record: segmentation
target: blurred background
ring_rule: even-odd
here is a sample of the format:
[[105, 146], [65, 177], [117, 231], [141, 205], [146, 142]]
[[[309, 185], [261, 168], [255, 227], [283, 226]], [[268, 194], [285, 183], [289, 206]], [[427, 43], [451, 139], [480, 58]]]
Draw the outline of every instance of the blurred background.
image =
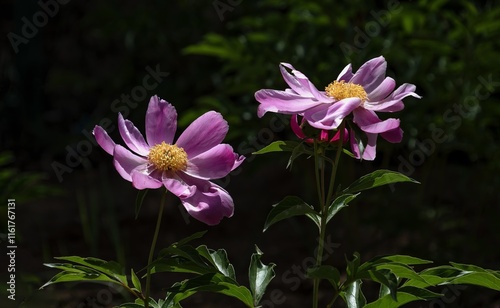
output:
[[[288, 126], [288, 118], [267, 114], [260, 120], [256, 115], [255, 91], [264, 88], [285, 89], [278, 65], [281, 61], [291, 63], [321, 89], [334, 80], [348, 62], [356, 69], [368, 59], [382, 55], [389, 61], [387, 74], [400, 83], [414, 83], [423, 99], [405, 98], [405, 110], [392, 116], [399, 117], [406, 135], [399, 145], [380, 140], [375, 162], [359, 162], [344, 156], [340, 172], [343, 186], [378, 167], [399, 171], [420, 181], [421, 185], [401, 184], [365, 192], [337, 216], [329, 229], [332, 243], [339, 243], [327, 263], [344, 268], [346, 259], [358, 250], [364, 261], [378, 254], [409, 254], [434, 261], [437, 266], [451, 261], [475, 264], [485, 268], [500, 269], [500, 57], [500, 1], [417, 0], [413, 1], [242, 0], [178, 1], [49, 1], [7, 0], [0, 3], [2, 39], [0, 54], [0, 174], [2, 245], [6, 245], [6, 199], [16, 198], [16, 232], [18, 248], [16, 254], [16, 303], [8, 302], [5, 288], [0, 289], [1, 307], [113, 307], [123, 296], [107, 286], [91, 284], [63, 284], [37, 290], [57, 272], [42, 265], [64, 255], [92, 256], [122, 262], [127, 269], [145, 266], [161, 192], [149, 192], [138, 219], [133, 218], [137, 191], [114, 170], [111, 157], [95, 145], [91, 132], [96, 123], [105, 126], [115, 140], [120, 140], [116, 126], [119, 111], [144, 133], [144, 116], [150, 96], [156, 94], [173, 104], [179, 113], [179, 132], [202, 113], [213, 109], [223, 114], [231, 129], [225, 141], [248, 158], [239, 170], [219, 182], [233, 195], [236, 215], [211, 228], [187, 216], [175, 198], [169, 199], [158, 247], [162, 247], [200, 230], [209, 231], [197, 244], [207, 244], [211, 249], [226, 248], [242, 284], [246, 284], [247, 267], [256, 243], [264, 253], [263, 262], [277, 262], [276, 277], [268, 288], [281, 294], [279, 302], [265, 307], [310, 307], [311, 282], [300, 279], [306, 259], [314, 255], [316, 228], [303, 217], [284, 221], [261, 233], [270, 206], [288, 195], [298, 195], [314, 205], [313, 161], [301, 156], [290, 171], [285, 169], [288, 156], [276, 154], [254, 157], [250, 154], [275, 140], [295, 139]], [[437, 288], [447, 299], [411, 307], [500, 307], [499, 293], [473, 287]], [[185, 307], [242, 307], [222, 295], [201, 294], [187, 301]], [[154, 295], [160, 297], [177, 277], [166, 274], [154, 276]], [[325, 283], [320, 294], [328, 301], [329, 288]], [[373, 296], [376, 286], [367, 284], [367, 297]], [[1, 267], [8, 267], [4, 252]], [[6, 271], [2, 268], [2, 281], [7, 281]]]

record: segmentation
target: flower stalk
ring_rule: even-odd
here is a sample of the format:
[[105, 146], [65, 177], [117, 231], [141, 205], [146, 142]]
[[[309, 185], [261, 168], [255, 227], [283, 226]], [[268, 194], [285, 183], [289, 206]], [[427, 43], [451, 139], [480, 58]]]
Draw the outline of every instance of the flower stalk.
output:
[[147, 308], [149, 307], [149, 300], [151, 280], [151, 265], [153, 258], [157, 240], [161, 224], [166, 196], [168, 195], [166, 190], [161, 200], [158, 214], [157, 221], [149, 254], [147, 266], [146, 282], [146, 286], [144, 303], [144, 307]]
[[[323, 156], [323, 149], [318, 148], [316, 140], [314, 143], [314, 151], [316, 175], [316, 180], [320, 205], [320, 216], [319, 237], [317, 253], [315, 266], [318, 267], [322, 265], [325, 238], [329, 207], [334, 198], [334, 193], [333, 191], [341, 153], [342, 153], [344, 136], [345, 122], [342, 122], [339, 128], [340, 136], [336, 152], [335, 159], [332, 164], [332, 168], [327, 196], [325, 196], [325, 159]], [[317, 308], [318, 306], [320, 278], [315, 278], [313, 282], [313, 308]]]

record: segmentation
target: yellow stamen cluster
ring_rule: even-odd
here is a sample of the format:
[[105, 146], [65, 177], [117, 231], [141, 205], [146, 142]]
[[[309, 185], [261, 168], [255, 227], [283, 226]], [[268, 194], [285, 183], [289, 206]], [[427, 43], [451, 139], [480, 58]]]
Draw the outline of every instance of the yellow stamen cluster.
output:
[[148, 155], [148, 159], [151, 164], [157, 169], [163, 171], [172, 171], [174, 172], [187, 169], [188, 160], [187, 155], [183, 148], [163, 142], [160, 144], [158, 144], [152, 147]]
[[346, 98], [357, 97], [363, 101], [367, 101], [367, 94], [363, 87], [360, 85], [352, 83], [345, 83], [345, 81], [334, 81], [328, 85], [325, 89], [326, 94], [331, 97], [337, 100], [341, 100]]

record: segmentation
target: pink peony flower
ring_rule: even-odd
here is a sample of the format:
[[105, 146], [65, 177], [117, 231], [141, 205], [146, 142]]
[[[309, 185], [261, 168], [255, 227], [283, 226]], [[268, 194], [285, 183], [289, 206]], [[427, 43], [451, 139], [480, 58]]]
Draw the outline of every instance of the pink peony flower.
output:
[[175, 143], [173, 141], [177, 126], [177, 115], [175, 107], [154, 95], [150, 100], [146, 116], [146, 140], [130, 120], [126, 120], [119, 113], [118, 122], [119, 131], [123, 140], [130, 150], [114, 142], [102, 127], [96, 126], [93, 132], [99, 145], [109, 154], [113, 156], [113, 164], [120, 175], [138, 189], [155, 189], [163, 186], [179, 198], [190, 215], [199, 220], [209, 225], [218, 224], [223, 217], [231, 217], [235, 208], [231, 196], [221, 187], [209, 181], [224, 177], [241, 164], [245, 158], [235, 153], [230, 145], [221, 143], [228, 131], [228, 124], [219, 113], [212, 111], [205, 113], [191, 123], [179, 137]]
[[[395, 112], [404, 109], [402, 99], [408, 96], [421, 97], [414, 92], [416, 88], [413, 84], [403, 84], [394, 91], [395, 85], [394, 79], [385, 76], [387, 65], [384, 57], [380, 56], [366, 62], [353, 74], [351, 64], [346, 66], [335, 80], [326, 87], [324, 91], [319, 91], [309, 80], [306, 76], [287, 63], [281, 63], [280, 68], [282, 75], [289, 87], [284, 91], [268, 89], [259, 90], [255, 94], [255, 98], [260, 104], [258, 108], [258, 116], [262, 117], [266, 112], [272, 112], [304, 116], [306, 122], [313, 127], [324, 130], [332, 130], [337, 129], [344, 119], [352, 113], [354, 122], [367, 136], [367, 145], [362, 144], [351, 129], [350, 135], [351, 147], [355, 157], [373, 161], [376, 154], [376, 142], [378, 134], [390, 142], [400, 142], [402, 138], [399, 119], [392, 118], [385, 120], [379, 119], [375, 112]], [[290, 74], [287, 69], [291, 70]]]

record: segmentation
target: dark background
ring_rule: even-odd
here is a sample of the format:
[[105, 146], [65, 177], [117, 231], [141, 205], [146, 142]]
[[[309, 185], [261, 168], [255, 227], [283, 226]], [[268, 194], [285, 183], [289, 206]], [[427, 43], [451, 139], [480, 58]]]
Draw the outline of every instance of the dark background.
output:
[[[197, 243], [227, 250], [242, 284], [246, 284], [247, 267], [256, 243], [264, 253], [263, 261], [277, 263], [277, 275], [268, 290], [281, 294], [282, 307], [310, 307], [311, 282], [290, 283], [290, 269], [300, 267], [314, 253], [316, 229], [308, 220], [300, 218], [284, 221], [261, 233], [265, 218], [272, 204], [293, 193], [314, 204], [313, 161], [299, 157], [292, 170], [285, 170], [287, 156], [275, 154], [253, 157], [249, 154], [274, 140], [294, 138], [287, 126], [270, 114], [258, 120], [253, 93], [262, 88], [285, 89], [278, 67], [279, 62], [290, 62], [321, 88], [334, 80], [345, 65], [352, 62], [355, 69], [372, 57], [382, 55], [388, 60], [388, 75], [396, 79], [398, 85], [407, 82], [415, 84], [422, 99], [405, 98], [405, 110], [396, 114], [406, 134], [400, 145], [379, 141], [376, 161], [360, 162], [344, 157], [340, 171], [343, 186], [378, 167], [400, 171], [420, 181], [421, 185], [401, 184], [366, 192], [336, 217], [330, 227], [331, 241], [341, 244], [327, 262], [341, 268], [356, 250], [360, 252], [364, 261], [378, 254], [409, 254], [443, 264], [450, 261], [475, 264], [485, 268], [500, 269], [500, 159], [500, 59], [500, 1], [330, 1], [280, 0], [244, 1], [69, 1], [53, 2], [44, 21], [42, 5], [34, 1], [1, 1], [0, 98], [0, 178], [2, 201], [2, 233], [6, 228], [6, 199], [16, 198], [17, 272], [17, 303], [7, 301], [5, 288], [0, 289], [2, 307], [66, 307], [97, 307], [122, 300], [105, 286], [90, 284], [61, 284], [39, 291], [39, 287], [57, 272], [41, 265], [63, 255], [91, 256], [122, 262], [127, 269], [145, 266], [161, 192], [149, 192], [138, 219], [134, 220], [134, 203], [138, 192], [113, 169], [111, 157], [86, 137], [101, 120], [111, 121], [109, 130], [116, 141], [120, 140], [115, 127], [119, 110], [144, 133], [144, 117], [150, 95], [157, 94], [173, 104], [179, 113], [179, 132], [196, 117], [211, 109], [222, 113], [231, 126], [226, 141], [248, 158], [239, 171], [221, 181], [235, 200], [235, 216], [212, 228], [185, 216], [176, 199], [170, 198], [159, 242], [160, 248], [195, 232], [208, 229], [207, 235]], [[475, 287], [437, 288], [448, 296], [446, 301], [423, 303], [415, 307], [500, 307], [499, 293]], [[241, 307], [224, 296], [204, 294], [185, 302], [187, 307]], [[140, 92], [148, 67], [168, 73], [155, 88]], [[177, 277], [164, 274], [154, 277], [154, 292], [157, 298]], [[322, 287], [322, 298], [329, 300], [327, 284]], [[131, 95], [132, 105], [125, 104], [122, 95]], [[375, 286], [367, 284], [368, 296]]]

